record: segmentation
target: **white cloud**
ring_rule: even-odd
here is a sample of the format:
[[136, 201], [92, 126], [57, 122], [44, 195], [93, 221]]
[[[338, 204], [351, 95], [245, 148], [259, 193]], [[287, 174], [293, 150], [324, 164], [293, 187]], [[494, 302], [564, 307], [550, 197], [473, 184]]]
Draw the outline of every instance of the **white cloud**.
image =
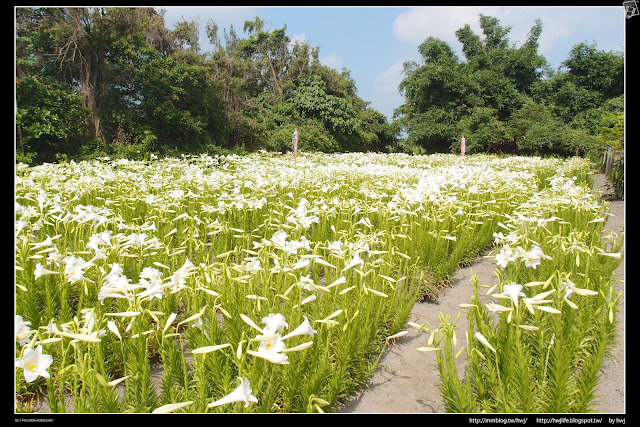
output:
[[429, 36], [433, 36], [451, 44], [458, 43], [454, 32], [468, 23], [474, 32], [480, 33], [479, 18], [480, 13], [496, 17], [500, 8], [490, 7], [462, 7], [417, 7], [400, 14], [396, 19], [393, 25], [394, 35], [398, 40], [419, 45]]
[[404, 76], [402, 75], [403, 65], [403, 61], [398, 61], [390, 66], [385, 70], [374, 77], [374, 92], [371, 100], [376, 106], [375, 108], [386, 116], [391, 121], [394, 109], [404, 103], [404, 97], [399, 93], [398, 87]]
[[[551, 55], [557, 45], [568, 43], [572, 46], [581, 42], [597, 42], [598, 48], [605, 50], [620, 49], [624, 33], [623, 8], [601, 7], [582, 7], [578, 8], [562, 7], [555, 8], [543, 8], [538, 11], [543, 24], [543, 29], [539, 41], [539, 53], [543, 55]], [[618, 23], [610, 19], [612, 14], [619, 13], [620, 19]], [[567, 51], [563, 59], [566, 59]]]
[[293, 44], [298, 43], [302, 44], [305, 43], [309, 43], [305, 33], [301, 33], [303, 34], [294, 34], [290, 36], [290, 43]]
[[393, 64], [384, 71], [378, 74], [374, 78], [376, 92], [383, 94], [394, 94], [398, 93], [398, 86], [402, 80], [403, 61], [400, 61]]
[[210, 19], [218, 25], [218, 37], [222, 40], [225, 29], [228, 33], [232, 25], [238, 37], [244, 37], [243, 28], [245, 21], [252, 21], [264, 11], [264, 8], [257, 7], [237, 6], [213, 6], [205, 7], [183, 6], [159, 6], [154, 8], [159, 11], [165, 10], [164, 18], [165, 20], [165, 25], [168, 29], [173, 30], [176, 23], [183, 20], [190, 21], [194, 21], [199, 24], [200, 31], [199, 40], [202, 51], [208, 51], [211, 47], [206, 32], [206, 26]]
[[252, 20], [261, 14], [264, 9], [259, 7], [235, 6], [213, 6], [205, 7], [183, 6], [158, 6], [157, 10], [163, 9], [166, 10], [165, 19], [174, 23], [182, 19], [190, 20], [194, 20], [202, 26], [206, 25], [207, 21], [211, 19], [218, 25], [220, 29], [224, 28], [228, 30], [229, 25], [234, 25], [234, 29], [240, 34], [242, 30], [245, 20]]
[[[474, 32], [482, 37], [482, 31], [479, 24], [479, 15], [482, 14], [498, 18], [501, 26], [510, 26], [509, 41], [517, 46], [524, 42], [536, 19], [542, 20], [542, 31], [539, 41], [539, 53], [545, 57], [552, 56], [557, 61], [566, 58], [568, 47], [584, 41], [597, 41], [600, 49], [619, 49], [619, 46], [608, 47], [617, 43], [608, 41], [609, 37], [622, 40], [624, 8], [579, 6], [493, 7], [459, 6], [461, 7], [417, 7], [400, 14], [393, 23], [394, 36], [398, 41], [418, 45], [431, 35], [448, 43], [458, 55], [461, 55], [461, 46], [454, 33], [468, 23]], [[618, 26], [611, 26], [610, 13], [620, 13], [620, 21]], [[602, 19], [605, 13], [607, 19]]]
[[319, 57], [321, 63], [327, 66], [335, 69], [339, 71], [342, 69], [344, 61], [342, 57], [336, 54], [328, 54], [330, 55], [320, 56], [320, 59]]

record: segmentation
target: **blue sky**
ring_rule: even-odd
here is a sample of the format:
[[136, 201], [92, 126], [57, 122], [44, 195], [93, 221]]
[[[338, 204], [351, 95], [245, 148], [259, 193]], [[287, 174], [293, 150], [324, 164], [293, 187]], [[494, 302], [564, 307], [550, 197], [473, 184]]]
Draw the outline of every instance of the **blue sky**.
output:
[[455, 31], [468, 23], [476, 34], [483, 35], [479, 26], [479, 14], [494, 16], [500, 20], [501, 25], [512, 27], [508, 37], [517, 46], [524, 41], [536, 18], [541, 19], [543, 26], [538, 52], [546, 58], [553, 68], [557, 68], [567, 57], [571, 48], [581, 42], [596, 43], [598, 49], [608, 51], [624, 51], [625, 15], [621, 0], [619, 6], [540, 6], [536, 7], [496, 6], [435, 6], [417, 7], [329, 6], [325, 7], [281, 6], [260, 7], [254, 6], [192, 7], [162, 6], [157, 9], [165, 9], [165, 24], [170, 30], [179, 20], [194, 20], [201, 25], [200, 43], [203, 53], [211, 49], [204, 32], [207, 22], [211, 19], [219, 26], [219, 38], [232, 24], [239, 37], [246, 37], [242, 30], [244, 22], [259, 17], [266, 22], [267, 30], [286, 27], [289, 38], [303, 40], [313, 46], [318, 46], [321, 62], [339, 71], [344, 67], [349, 70], [358, 90], [358, 96], [391, 119], [393, 111], [405, 101], [397, 89], [402, 77], [402, 62], [420, 59], [417, 48], [427, 37], [434, 36], [447, 42], [463, 61], [461, 46], [455, 36]]

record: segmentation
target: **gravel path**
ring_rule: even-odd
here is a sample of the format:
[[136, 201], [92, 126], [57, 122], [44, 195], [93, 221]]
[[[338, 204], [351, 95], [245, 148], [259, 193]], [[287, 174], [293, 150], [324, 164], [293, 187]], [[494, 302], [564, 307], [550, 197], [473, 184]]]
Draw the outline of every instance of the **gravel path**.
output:
[[[381, 359], [378, 367], [364, 389], [353, 394], [351, 399], [338, 411], [344, 413], [442, 413], [444, 409], [438, 387], [438, 371], [435, 352], [422, 353], [415, 350], [418, 346], [426, 346], [428, 335], [408, 326], [408, 335], [396, 340], [395, 346], [389, 347]], [[451, 287], [444, 290], [435, 302], [421, 302], [415, 304], [408, 320], [420, 324], [427, 321], [435, 327], [439, 324], [438, 313], [449, 314], [453, 319], [461, 309], [458, 304], [470, 301], [473, 291], [472, 276], [478, 275], [480, 284], [491, 285], [495, 283], [495, 259], [479, 257], [470, 265], [457, 271], [451, 279]], [[600, 396], [595, 410], [600, 413], [625, 413], [625, 375], [624, 354], [625, 298], [624, 293], [620, 300], [619, 326], [620, 338], [612, 353], [612, 358], [606, 359], [601, 370], [601, 381], [598, 391]], [[606, 180], [602, 174], [595, 174], [593, 188], [602, 192], [602, 197], [611, 201], [611, 215], [606, 224], [606, 228], [618, 234], [624, 230], [624, 201], [612, 200], [611, 192], [605, 186]], [[615, 272], [616, 286], [619, 290], [624, 288], [624, 261]], [[466, 315], [462, 314], [458, 322], [459, 332], [458, 339], [464, 339], [464, 332], [467, 327]], [[463, 354], [456, 362], [459, 372], [463, 371], [466, 360]], [[484, 298], [481, 292], [480, 299]]]

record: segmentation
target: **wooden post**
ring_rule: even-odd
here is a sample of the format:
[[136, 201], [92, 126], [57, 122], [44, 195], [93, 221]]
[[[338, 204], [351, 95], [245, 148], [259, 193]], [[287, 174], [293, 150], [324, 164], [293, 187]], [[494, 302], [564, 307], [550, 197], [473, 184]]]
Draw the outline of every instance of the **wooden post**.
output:
[[606, 175], [610, 173], [613, 163], [614, 156], [613, 149], [610, 145], [604, 155], [605, 176]]

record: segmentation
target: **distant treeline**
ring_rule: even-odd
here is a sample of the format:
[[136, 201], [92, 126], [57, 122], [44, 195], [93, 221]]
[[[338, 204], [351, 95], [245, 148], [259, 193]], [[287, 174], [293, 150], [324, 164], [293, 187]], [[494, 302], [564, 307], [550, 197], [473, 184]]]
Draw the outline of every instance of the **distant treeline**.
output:
[[507, 38], [510, 28], [500, 26], [496, 18], [480, 15], [482, 37], [473, 33], [468, 25], [455, 32], [462, 45], [465, 61], [461, 61], [444, 41], [430, 37], [418, 47], [422, 61], [405, 63], [400, 92], [406, 98], [390, 122], [357, 95], [356, 83], [346, 68], [339, 72], [319, 62], [319, 48], [287, 37], [286, 28], [272, 29], [259, 17], [244, 23], [242, 38], [232, 26], [221, 31], [212, 19], [205, 24], [211, 50], [203, 52], [199, 42], [200, 22], [181, 21], [171, 30], [166, 28], [162, 11], [151, 8], [16, 8], [16, 160], [31, 164], [106, 156], [142, 159], [151, 155], [177, 155], [185, 153], [239, 153], [257, 150], [290, 151], [292, 129], [299, 129], [301, 149], [308, 151], [378, 151], [424, 153], [457, 151], [464, 135], [468, 153], [489, 152], [571, 155], [599, 154], [605, 145], [622, 142], [624, 62], [622, 53], [598, 51], [595, 44], [576, 44], [559, 70], [551, 70], [545, 59], [537, 53], [542, 24], [537, 21], [524, 44], [516, 48]]

